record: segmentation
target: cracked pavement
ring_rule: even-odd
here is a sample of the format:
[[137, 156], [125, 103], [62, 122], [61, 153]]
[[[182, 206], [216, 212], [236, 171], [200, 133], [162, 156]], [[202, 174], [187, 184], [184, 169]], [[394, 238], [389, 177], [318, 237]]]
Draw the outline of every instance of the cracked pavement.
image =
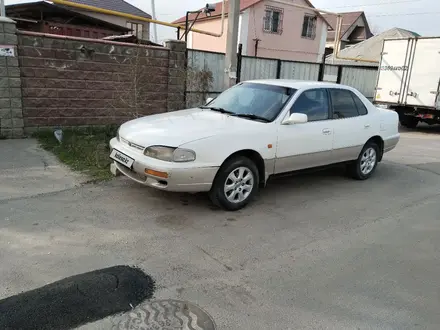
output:
[[0, 149], [1, 153], [0, 166], [0, 200], [15, 198], [22, 198], [29, 196], [68, 189], [78, 186], [86, 180], [82, 175], [73, 173], [58, 162], [55, 156], [41, 149], [35, 139], [23, 139], [19, 140], [0, 140]]
[[[424, 126], [415, 131], [403, 133], [398, 148], [385, 156], [374, 177], [364, 183], [344, 177], [338, 169], [314, 174], [282, 178], [272, 181], [260, 194], [258, 200], [244, 210], [232, 213], [213, 209], [205, 195], [172, 194], [151, 190], [121, 178], [106, 183], [77, 186], [77, 179], [68, 174], [64, 180], [69, 183], [53, 184], [41, 194], [35, 195], [44, 184], [27, 185], [21, 196], [17, 193], [8, 195], [10, 189], [2, 182], [0, 192], [0, 299], [80, 273], [121, 264], [138, 266], [157, 281], [156, 298], [187, 300], [198, 305], [211, 315], [221, 329], [440, 329], [440, 324], [440, 206], [440, 128]], [[115, 316], [83, 326], [79, 329], [108, 329], [122, 318]]]

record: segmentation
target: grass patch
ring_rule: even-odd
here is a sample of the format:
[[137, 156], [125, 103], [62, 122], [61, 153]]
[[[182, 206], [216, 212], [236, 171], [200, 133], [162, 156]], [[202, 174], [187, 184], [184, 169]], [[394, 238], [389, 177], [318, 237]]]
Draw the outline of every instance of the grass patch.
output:
[[84, 130], [71, 130], [63, 129], [63, 139], [61, 144], [56, 139], [52, 130], [38, 132], [34, 134], [42, 147], [56, 155], [60, 161], [67, 165], [72, 169], [83, 173], [90, 176], [96, 180], [107, 180], [112, 178], [109, 167], [111, 162], [109, 155], [109, 140], [117, 135], [117, 127], [112, 127], [102, 128], [92, 128]]

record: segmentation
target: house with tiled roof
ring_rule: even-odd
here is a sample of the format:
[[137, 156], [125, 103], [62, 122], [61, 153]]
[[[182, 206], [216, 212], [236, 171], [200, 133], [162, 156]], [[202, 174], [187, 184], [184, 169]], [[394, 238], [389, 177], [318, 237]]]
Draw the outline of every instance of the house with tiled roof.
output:
[[[28, 3], [22, 3], [5, 6], [7, 15], [17, 21], [17, 27], [25, 30], [32, 31], [75, 36], [95, 38], [100, 38], [113, 35], [130, 34], [134, 34], [138, 39], [145, 40], [149, 40], [149, 23], [141, 20], [134, 20], [115, 15], [105, 14], [89, 10], [79, 9], [72, 6], [59, 5], [49, 1], [35, 1]], [[149, 14], [123, 0], [69, 0], [70, 2], [137, 16], [148, 18], [152, 18]]]
[[[295, 3], [312, 8], [305, 9], [292, 6], [284, 1], [256, 0], [240, 0], [239, 34], [238, 44], [242, 44], [243, 55], [296, 61], [321, 62], [324, 53], [328, 30], [332, 28], [330, 24], [324, 16], [312, 10], [313, 6], [308, 0], [299, 0]], [[219, 52], [224, 53], [226, 48], [226, 39], [228, 23], [228, 3], [226, 1], [224, 27], [224, 34], [219, 38], [207, 35], [189, 32], [187, 46], [191, 49]], [[221, 29], [222, 2], [218, 2], [210, 16], [201, 13], [194, 24], [194, 28], [215, 33], [219, 33]], [[184, 16], [173, 22], [185, 26], [186, 17]], [[197, 14], [190, 14], [189, 19], [190, 25], [194, 20]], [[189, 12], [195, 8], [188, 8]]]
[[[358, 11], [356, 12], [346, 12], [340, 13], [342, 16], [342, 27], [340, 37], [340, 48], [341, 50], [345, 48], [359, 43], [371, 38], [373, 34], [370, 29], [367, 19], [363, 11]], [[335, 15], [331, 15], [325, 14], [324, 16], [335, 29], [327, 34], [326, 53], [332, 53], [334, 46], [336, 30], [337, 18]]]
[[[130, 29], [134, 35], [140, 39], [147, 40], [149, 39], [149, 23], [143, 21], [127, 19], [119, 16], [98, 13], [91, 11], [73, 9], [76, 11], [86, 15], [118, 25], [126, 27]], [[138, 16], [146, 18], [151, 18], [151, 15], [123, 0], [68, 0], [77, 3], [114, 11]]]

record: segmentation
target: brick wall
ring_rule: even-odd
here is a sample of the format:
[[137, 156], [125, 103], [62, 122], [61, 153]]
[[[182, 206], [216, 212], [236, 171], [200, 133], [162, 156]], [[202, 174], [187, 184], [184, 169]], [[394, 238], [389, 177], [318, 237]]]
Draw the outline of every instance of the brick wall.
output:
[[[0, 44], [2, 48], [2, 52], [0, 58], [0, 137], [18, 138], [23, 136], [23, 126], [22, 103], [21, 85], [20, 72], [18, 66], [18, 61], [16, 56], [17, 52], [17, 37], [15, 33], [15, 22], [5, 17], [0, 17]], [[7, 47], [13, 52], [8, 52], [8, 56], [3, 52]]]
[[178, 41], [166, 42], [166, 48], [117, 43], [78, 38], [69, 38], [27, 32], [18, 34], [18, 60], [20, 69], [24, 126], [25, 132], [30, 133], [40, 128], [117, 124], [139, 116], [175, 110], [183, 108], [184, 92], [184, 77], [185, 44]]

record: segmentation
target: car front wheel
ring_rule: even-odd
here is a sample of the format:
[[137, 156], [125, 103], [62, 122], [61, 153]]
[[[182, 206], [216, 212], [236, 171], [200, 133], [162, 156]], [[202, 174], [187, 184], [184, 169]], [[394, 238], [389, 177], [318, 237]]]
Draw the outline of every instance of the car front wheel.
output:
[[353, 163], [349, 165], [348, 169], [352, 177], [358, 180], [364, 180], [369, 178], [374, 172], [377, 166], [379, 157], [379, 148], [377, 144], [373, 142], [368, 142], [364, 147], [361, 152], [357, 160], [353, 162]]
[[229, 211], [236, 211], [246, 206], [253, 198], [258, 191], [259, 183], [259, 174], [256, 165], [249, 159], [242, 156], [238, 156], [226, 161], [220, 169], [215, 180], [210, 192], [210, 197], [213, 203], [218, 206]]

